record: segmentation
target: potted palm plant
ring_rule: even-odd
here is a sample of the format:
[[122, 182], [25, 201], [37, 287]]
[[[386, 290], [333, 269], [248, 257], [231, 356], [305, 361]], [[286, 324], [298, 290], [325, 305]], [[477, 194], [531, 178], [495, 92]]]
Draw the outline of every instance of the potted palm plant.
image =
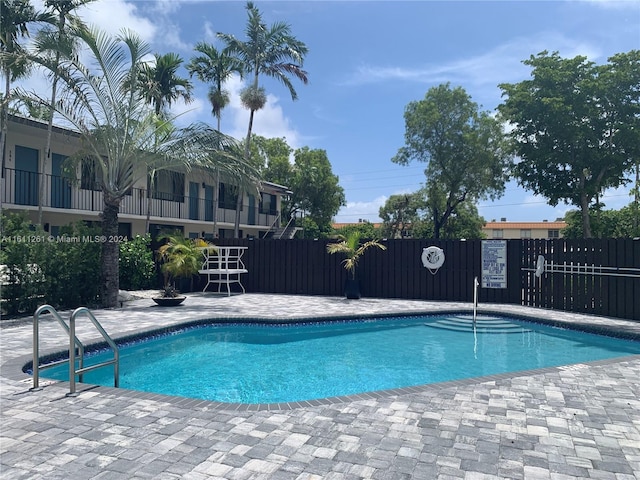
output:
[[165, 306], [172, 306], [181, 304], [187, 298], [177, 290], [175, 284], [177, 279], [190, 278], [197, 274], [201, 267], [203, 259], [202, 252], [202, 248], [206, 248], [215, 249], [215, 248], [202, 239], [190, 239], [186, 238], [180, 232], [159, 237], [167, 242], [156, 251], [156, 257], [160, 263], [164, 281], [164, 286], [159, 297], [152, 298], [158, 305]]
[[348, 277], [345, 283], [345, 296], [349, 299], [360, 299], [360, 293], [359, 283], [356, 277], [356, 268], [359, 260], [369, 248], [375, 247], [386, 251], [386, 247], [377, 240], [370, 240], [361, 244], [361, 233], [355, 229], [345, 237], [340, 235], [342, 239], [338, 242], [327, 244], [327, 252], [330, 254], [343, 254], [345, 258], [342, 263], [345, 269], [348, 273]]

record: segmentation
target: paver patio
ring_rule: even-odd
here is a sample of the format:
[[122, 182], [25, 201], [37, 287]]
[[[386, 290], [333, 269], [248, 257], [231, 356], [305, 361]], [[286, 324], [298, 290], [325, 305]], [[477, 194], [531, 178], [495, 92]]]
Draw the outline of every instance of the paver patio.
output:
[[[67, 397], [68, 383], [49, 384], [41, 391], [30, 391], [31, 379], [20, 371], [31, 355], [32, 328], [30, 321], [3, 321], [0, 331], [1, 355], [1, 385], [0, 479], [174, 479], [559, 479], [588, 478], [624, 480], [640, 479], [640, 356], [406, 389], [305, 404], [257, 406], [231, 405], [102, 387], [83, 389], [77, 397]], [[204, 318], [259, 318], [279, 319], [347, 315], [427, 313], [469, 310], [470, 304], [380, 299], [347, 300], [339, 298], [250, 294], [228, 297], [192, 293], [184, 306], [166, 309], [153, 306], [151, 300], [137, 300], [118, 310], [95, 310], [96, 317], [113, 336]], [[523, 316], [536, 315], [562, 322], [613, 328], [640, 339], [640, 323], [500, 305], [480, 305], [480, 310]], [[58, 324], [47, 318], [41, 321], [41, 351], [63, 350], [68, 341]], [[80, 322], [78, 332], [81, 339], [97, 337], [88, 322]]]

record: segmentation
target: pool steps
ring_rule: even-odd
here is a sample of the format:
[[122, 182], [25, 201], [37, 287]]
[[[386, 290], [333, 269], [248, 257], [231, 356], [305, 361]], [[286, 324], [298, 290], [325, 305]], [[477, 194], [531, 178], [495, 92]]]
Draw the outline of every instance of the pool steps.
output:
[[[493, 333], [497, 334], [522, 333], [530, 330], [511, 321], [496, 317], [478, 316], [475, 321], [475, 329], [476, 333]], [[472, 316], [468, 315], [462, 315], [458, 316], [450, 316], [436, 319], [430, 322], [423, 324], [428, 327], [463, 332], [474, 332], [474, 320]]]

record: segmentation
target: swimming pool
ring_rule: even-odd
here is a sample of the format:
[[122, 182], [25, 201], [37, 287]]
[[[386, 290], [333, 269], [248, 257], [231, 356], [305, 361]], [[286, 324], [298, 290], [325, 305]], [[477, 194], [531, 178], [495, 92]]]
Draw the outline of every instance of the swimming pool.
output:
[[[126, 345], [121, 349], [120, 384], [123, 388], [224, 402], [253, 403], [293, 402], [383, 390], [598, 360], [640, 353], [640, 342], [601, 336], [494, 316], [479, 316], [475, 328], [470, 315], [439, 315], [283, 324], [229, 324], [219, 323], [189, 328]], [[108, 386], [113, 385], [113, 373], [109, 367], [85, 374], [84, 382]], [[68, 380], [68, 369], [62, 366], [41, 373], [48, 378]], [[85, 365], [99, 362], [111, 356], [110, 352], [89, 355]]]

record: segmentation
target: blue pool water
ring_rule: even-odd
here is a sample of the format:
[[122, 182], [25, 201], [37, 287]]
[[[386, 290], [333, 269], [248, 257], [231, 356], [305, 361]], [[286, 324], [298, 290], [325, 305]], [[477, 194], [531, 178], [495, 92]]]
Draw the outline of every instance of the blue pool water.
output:
[[[120, 384], [123, 388], [224, 402], [269, 403], [307, 400], [403, 387], [617, 357], [640, 353], [640, 343], [497, 317], [479, 316], [474, 330], [471, 316], [449, 315], [368, 320], [297, 325], [219, 324], [194, 328], [121, 347]], [[85, 374], [84, 383], [113, 386], [113, 367], [107, 367]], [[48, 378], [68, 380], [68, 367], [60, 366], [41, 373]], [[90, 355], [84, 365], [96, 363], [112, 357], [112, 352]]]

